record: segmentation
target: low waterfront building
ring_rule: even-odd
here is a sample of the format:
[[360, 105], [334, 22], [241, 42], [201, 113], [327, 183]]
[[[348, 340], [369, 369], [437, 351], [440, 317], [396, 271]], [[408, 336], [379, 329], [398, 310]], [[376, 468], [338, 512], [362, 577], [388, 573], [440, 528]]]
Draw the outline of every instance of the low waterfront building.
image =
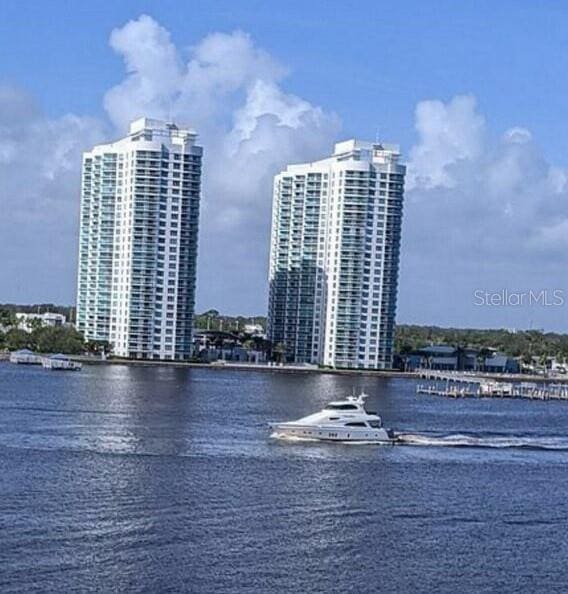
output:
[[498, 353], [494, 353], [493, 355], [484, 359], [484, 362], [481, 370], [488, 373], [520, 373], [521, 369], [519, 361], [511, 357]]
[[555, 374], [566, 374], [568, 371], [568, 366], [566, 360], [559, 360], [555, 357], [548, 357], [546, 361], [546, 369]]
[[418, 349], [411, 353], [397, 356], [399, 370], [414, 371], [421, 369], [425, 369], [441, 371], [480, 371], [490, 373], [520, 373], [520, 364], [516, 359], [494, 351], [489, 356], [485, 356], [481, 349], [466, 347], [454, 347], [450, 345], [432, 345]]
[[424, 348], [419, 350], [421, 357], [426, 360], [426, 365], [429, 369], [444, 370], [458, 370], [458, 356], [457, 349], [449, 346], [439, 345], [441, 346], [433, 346]]
[[398, 356], [397, 360], [400, 368], [409, 371], [414, 371], [418, 369], [429, 369], [449, 371], [458, 370], [460, 361], [459, 362], [458, 350], [454, 347], [446, 345], [432, 345], [427, 347], [421, 348], [413, 352]]
[[66, 317], [62, 314], [52, 312], [36, 313], [29, 313], [17, 312], [15, 315], [17, 319], [18, 327], [27, 332], [32, 332], [36, 323], [42, 327], [58, 327], [66, 324]]
[[244, 333], [251, 336], [260, 337], [265, 337], [264, 327], [260, 324], [245, 324], [243, 330]]

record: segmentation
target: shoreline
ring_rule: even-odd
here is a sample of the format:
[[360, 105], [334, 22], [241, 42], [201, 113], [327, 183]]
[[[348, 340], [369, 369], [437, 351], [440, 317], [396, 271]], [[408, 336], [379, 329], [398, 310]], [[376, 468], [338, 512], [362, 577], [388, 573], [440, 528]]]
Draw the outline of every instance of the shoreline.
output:
[[[422, 379], [422, 371], [408, 371], [361, 369], [331, 369], [315, 367], [308, 367], [289, 365], [273, 365], [248, 363], [228, 363], [223, 364], [191, 362], [187, 361], [142, 360], [130, 359], [119, 359], [115, 358], [103, 360], [82, 356], [70, 356], [71, 359], [82, 363], [99, 365], [104, 364], [115, 365], [119, 364], [141, 366], [164, 366], [186, 368], [196, 368], [217, 370], [253, 371], [291, 373], [313, 373], [343, 375], [357, 375], [381, 377], [398, 377], [410, 379]], [[536, 375], [486, 373], [478, 373], [470, 377], [506, 382], [567, 383], [568, 377], [545, 377]], [[456, 372], [456, 377], [462, 377], [461, 372]]]
[[220, 364], [183, 361], [147, 360], [125, 359], [109, 359], [103, 360], [81, 356], [69, 356], [72, 360], [86, 364], [101, 365], [107, 364], [112, 365], [157, 366], [163, 366], [185, 368], [196, 368], [225, 371], [229, 370], [292, 373], [312, 373], [350, 375], [366, 375], [382, 377], [400, 377], [415, 378], [419, 376], [414, 372], [403, 372], [392, 370], [341, 369], [330, 369], [289, 365], [277, 365], [237, 363], [230, 363]]
[[[335, 375], [357, 375], [373, 377], [420, 379], [424, 379], [423, 373], [429, 370], [413, 371], [381, 370], [367, 369], [336, 369], [313, 367], [306, 367], [298, 365], [275, 365], [248, 363], [233, 363], [229, 362], [222, 364], [181, 361], [151, 360], [144, 360], [121, 358], [113, 358], [102, 360], [98, 358], [82, 355], [68, 355], [69, 359], [86, 365], [110, 365], [149, 366], [163, 366], [181, 368], [191, 368], [227, 371], [231, 370], [238, 371], [251, 371], [281, 373], [302, 373], [306, 374], [313, 373]], [[536, 375], [485, 373], [476, 373], [468, 377], [503, 382], [562, 383], [568, 383], [568, 376], [562, 377], [547, 377]], [[456, 381], [460, 378], [467, 380], [461, 372], [445, 372], [455, 374]], [[0, 356], [0, 362], [10, 363], [8, 357]]]

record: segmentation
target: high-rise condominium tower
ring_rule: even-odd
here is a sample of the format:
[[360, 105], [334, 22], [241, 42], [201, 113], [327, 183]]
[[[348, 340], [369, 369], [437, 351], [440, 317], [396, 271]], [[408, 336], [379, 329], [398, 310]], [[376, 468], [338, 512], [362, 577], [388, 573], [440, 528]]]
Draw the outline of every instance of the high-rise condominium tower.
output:
[[196, 145], [196, 133], [190, 130], [178, 128], [175, 124], [144, 118], [132, 122], [128, 137], [112, 143], [94, 147], [83, 159], [77, 310], [77, 326], [87, 340], [110, 341], [117, 356], [162, 359], [185, 359], [191, 354], [192, 324], [194, 304], [202, 148]]
[[321, 364], [328, 366], [384, 369], [391, 367], [396, 306], [405, 167], [399, 163], [399, 146], [350, 140], [336, 144], [334, 154], [329, 158], [312, 163], [292, 165], [275, 177], [274, 189], [270, 265], [269, 337], [275, 345], [282, 344], [288, 360]]

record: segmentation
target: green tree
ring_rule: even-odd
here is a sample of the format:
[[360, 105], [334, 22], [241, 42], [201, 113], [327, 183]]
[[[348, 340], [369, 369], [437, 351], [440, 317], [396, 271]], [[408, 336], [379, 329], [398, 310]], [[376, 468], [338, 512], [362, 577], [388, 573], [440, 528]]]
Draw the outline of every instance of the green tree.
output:
[[6, 328], [17, 327], [17, 319], [15, 315], [15, 312], [7, 308], [0, 306], [0, 326]]
[[32, 335], [26, 331], [16, 328], [11, 328], [5, 335], [5, 346], [9, 351], [19, 350], [24, 348], [35, 349], [35, 344]]
[[285, 355], [286, 351], [285, 346], [282, 342], [279, 342], [275, 344], [273, 348], [272, 353], [275, 359], [278, 363], [285, 363], [286, 357]]
[[83, 352], [85, 348], [83, 337], [78, 331], [71, 327], [65, 326], [57, 326], [55, 327], [41, 327], [33, 330], [32, 335], [36, 348], [39, 352], [46, 353], [54, 353], [59, 352], [69, 354], [77, 354]]
[[94, 354], [99, 354], [103, 352], [109, 355], [112, 351], [112, 344], [108, 341], [104, 341], [100, 340], [96, 341], [91, 339], [84, 344], [84, 349], [88, 352]]

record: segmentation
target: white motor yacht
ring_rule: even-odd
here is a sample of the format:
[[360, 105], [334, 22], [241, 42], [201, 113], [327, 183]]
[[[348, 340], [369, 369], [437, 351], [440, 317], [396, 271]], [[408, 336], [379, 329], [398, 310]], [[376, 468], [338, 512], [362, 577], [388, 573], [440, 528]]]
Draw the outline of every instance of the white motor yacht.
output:
[[369, 395], [362, 393], [358, 396], [350, 396], [343, 400], [330, 402], [325, 408], [318, 412], [294, 421], [269, 424], [274, 432], [272, 437], [304, 439], [312, 439], [330, 441], [348, 441], [381, 442], [393, 443], [395, 439], [392, 431], [384, 429], [381, 417], [375, 412], [367, 411], [364, 406], [364, 401]]

